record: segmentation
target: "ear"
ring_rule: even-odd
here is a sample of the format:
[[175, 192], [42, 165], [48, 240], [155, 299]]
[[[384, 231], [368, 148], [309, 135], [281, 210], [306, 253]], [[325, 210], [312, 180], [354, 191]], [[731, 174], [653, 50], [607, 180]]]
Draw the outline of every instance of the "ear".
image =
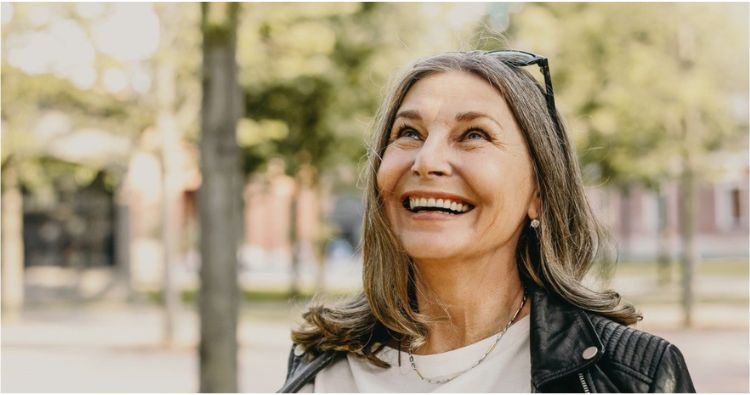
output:
[[538, 189], [534, 189], [532, 197], [530, 201], [528, 209], [527, 214], [530, 219], [539, 219], [541, 212], [541, 198]]

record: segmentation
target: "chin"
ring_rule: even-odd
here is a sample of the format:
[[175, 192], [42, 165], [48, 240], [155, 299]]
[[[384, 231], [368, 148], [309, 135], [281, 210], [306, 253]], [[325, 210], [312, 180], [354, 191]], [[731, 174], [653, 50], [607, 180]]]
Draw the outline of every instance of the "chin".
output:
[[417, 260], [431, 260], [448, 259], [452, 257], [457, 257], [468, 252], [463, 242], [455, 237], [446, 236], [442, 237], [414, 237], [406, 236], [401, 238], [401, 242], [409, 256]]

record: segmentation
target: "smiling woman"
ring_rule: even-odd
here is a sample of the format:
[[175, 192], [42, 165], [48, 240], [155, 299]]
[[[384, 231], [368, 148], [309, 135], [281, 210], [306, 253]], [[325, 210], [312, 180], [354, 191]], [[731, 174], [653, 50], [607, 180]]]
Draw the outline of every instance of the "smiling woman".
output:
[[[391, 228], [408, 254], [426, 276], [434, 271], [427, 268], [445, 263], [440, 269], [441, 276], [452, 270], [464, 272], [471, 267], [484, 266], [476, 273], [506, 280], [507, 276], [494, 276], [492, 272], [515, 266], [496, 263], [513, 261], [515, 248], [526, 218], [538, 218], [538, 201], [531, 163], [523, 136], [505, 100], [493, 87], [474, 74], [453, 71], [430, 75], [418, 82], [406, 95], [394, 122], [377, 176], [378, 187]], [[463, 211], [447, 212], [441, 207], [447, 205], [460, 205]], [[494, 287], [517, 292], [519, 287]], [[445, 292], [446, 286], [440, 286], [440, 293]]]
[[[614, 291], [595, 292], [580, 283], [599, 252], [603, 234], [587, 202], [575, 157], [555, 109], [546, 59], [518, 51], [472, 52], [442, 54], [417, 63], [399, 80], [381, 108], [371, 146], [363, 237], [363, 293], [335, 307], [313, 306], [304, 316], [306, 324], [292, 335], [296, 345], [290, 355], [287, 381], [280, 391], [349, 392], [605, 392], [694, 391], [680, 351], [664, 340], [628, 327], [640, 318]], [[546, 77], [545, 86], [539, 85], [521, 66], [539, 63]]]

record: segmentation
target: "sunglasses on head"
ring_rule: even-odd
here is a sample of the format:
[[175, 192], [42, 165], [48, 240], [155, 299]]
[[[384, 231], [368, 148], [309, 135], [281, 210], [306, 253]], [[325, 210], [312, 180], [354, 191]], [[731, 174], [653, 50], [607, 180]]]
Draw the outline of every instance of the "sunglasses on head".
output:
[[555, 104], [552, 83], [549, 68], [548, 59], [539, 55], [527, 52], [515, 50], [497, 50], [495, 51], [488, 51], [487, 54], [496, 58], [507, 64], [518, 67], [522, 67], [532, 65], [538, 65], [542, 72], [544, 78], [545, 88], [545, 98], [549, 113], [553, 120], [558, 133], [562, 133], [558, 118]]

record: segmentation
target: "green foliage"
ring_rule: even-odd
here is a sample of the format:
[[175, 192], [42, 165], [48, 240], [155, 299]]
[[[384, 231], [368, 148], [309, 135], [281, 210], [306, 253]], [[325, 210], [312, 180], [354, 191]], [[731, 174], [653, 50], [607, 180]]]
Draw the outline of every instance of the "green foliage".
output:
[[153, 114], [148, 113], [146, 103], [136, 97], [119, 98], [98, 90], [84, 90], [77, 87], [69, 81], [49, 74], [29, 75], [12, 66], [3, 64], [2, 90], [5, 98], [12, 98], [12, 100], [3, 100], [2, 118], [8, 122], [12, 132], [21, 132], [22, 129], [31, 127], [43, 112], [50, 110], [60, 111], [72, 117], [76, 126], [97, 127], [132, 136], [153, 122]]
[[[430, 29], [444, 33], [456, 32], [457, 28], [447, 27], [437, 28], [437, 20], [443, 20], [452, 6], [442, 5], [365, 3], [296, 4], [247, 4], [243, 6], [238, 45], [238, 57], [245, 96], [245, 116], [256, 123], [266, 120], [285, 123], [288, 131], [284, 138], [252, 139], [240, 135], [239, 140], [245, 152], [245, 170], [250, 173], [262, 168], [269, 158], [279, 156], [286, 158], [289, 172], [294, 173], [302, 163], [309, 162], [318, 169], [325, 171], [341, 166], [350, 167], [360, 164], [365, 153], [365, 138], [389, 77], [399, 68], [418, 57], [435, 51], [456, 49], [454, 41], [431, 38]], [[432, 14], [421, 12], [429, 7]], [[467, 33], [474, 26], [466, 25]]]
[[[136, 92], [123, 92], [116, 94], [109, 92], [100, 83], [86, 89], [77, 86], [70, 80], [52, 72], [29, 74], [10, 64], [5, 55], [2, 60], [2, 108], [3, 136], [2, 155], [3, 171], [9, 165], [16, 166], [22, 184], [26, 190], [34, 194], [40, 193], [42, 199], [49, 195], [55, 179], [70, 172], [80, 188], [88, 185], [99, 171], [109, 171], [116, 167], [122, 167], [127, 158], [113, 157], [103, 161], [94, 161], [83, 159], [78, 164], [56, 156], [55, 146], [59, 141], [85, 129], [117, 136], [125, 141], [132, 141], [149, 125], [155, 122], [149, 99]], [[36, 34], [59, 22], [71, 23], [86, 32], [91, 30], [90, 21], [77, 14], [73, 4], [48, 5], [32, 5], [15, 3], [13, 18], [3, 26], [3, 43], [28, 40], [31, 34]], [[96, 52], [94, 64], [98, 68], [97, 75], [101, 76], [106, 67], [121, 65], [119, 61], [104, 53]], [[44, 23], [35, 20], [31, 15], [33, 6], [39, 15], [49, 15]], [[54, 114], [54, 120], [42, 126], [40, 122]], [[93, 151], [103, 147], [91, 147]]]
[[[549, 56], [559, 107], [567, 121], [569, 132], [576, 146], [588, 180], [623, 185], [638, 183], [654, 186], [664, 179], [675, 176], [680, 166], [679, 157], [686, 149], [705, 158], [706, 152], [746, 145], [747, 120], [734, 110], [733, 100], [747, 98], [748, 78], [747, 4], [641, 4], [551, 3], [527, 5], [512, 22], [514, 38], [518, 46]], [[709, 169], [709, 164], [705, 160], [699, 167]]]
[[269, 153], [287, 158], [293, 158], [305, 151], [314, 158], [324, 158], [333, 141], [331, 134], [321, 130], [322, 117], [325, 113], [332, 93], [330, 83], [323, 78], [299, 77], [291, 81], [279, 81], [257, 89], [246, 89], [246, 115], [256, 119], [269, 118], [284, 121], [277, 121], [287, 126], [284, 138], [271, 138], [246, 146], [251, 160], [246, 161], [247, 171], [251, 173], [260, 163], [263, 153]]
[[[240, 37], [240, 58], [245, 96], [245, 117], [254, 120], [274, 120], [285, 125], [283, 137], [260, 139], [239, 139], [246, 153], [245, 170], [250, 173], [263, 166], [270, 157], [280, 156], [286, 158], [291, 171], [295, 172], [302, 163], [309, 161], [318, 168], [331, 165], [333, 151], [360, 156], [362, 151], [355, 143], [361, 143], [361, 133], [346, 133], [339, 135], [330, 127], [338, 112], [347, 111], [353, 106], [360, 107], [358, 111], [373, 111], [371, 106], [351, 102], [341, 103], [335, 98], [338, 94], [359, 88], [355, 76], [361, 61], [366, 61], [366, 52], [374, 48], [348, 48], [346, 41], [346, 29], [343, 20], [357, 13], [367, 12], [357, 4], [276, 6], [258, 5], [247, 5]], [[346, 161], [354, 158], [339, 155], [336, 159]], [[351, 118], [347, 117], [341, 122], [348, 122]]]
[[[49, 200], [54, 194], [52, 189], [56, 180], [68, 173], [76, 175], [72, 178], [80, 188], [87, 186], [98, 172], [113, 170], [112, 165], [125, 166], [120, 164], [89, 160], [73, 163], [57, 158], [54, 153], [55, 144], [82, 127], [104, 131], [132, 139], [152, 121], [151, 114], [137, 101], [125, 103], [113, 97], [79, 89], [66, 80], [50, 75], [30, 76], [8, 65], [3, 67], [3, 88], [4, 98], [14, 98], [2, 101], [3, 132], [2, 157], [3, 169], [11, 162], [16, 166], [20, 181], [24, 188], [38, 199]], [[39, 130], [37, 122], [49, 112], [64, 114], [59, 121], [68, 121], [69, 125], [59, 124], [60, 131], [53, 134]], [[110, 158], [122, 161], [127, 158]], [[108, 174], [107, 179], [117, 176]], [[103, 147], [91, 147], [91, 149], [100, 149]]]
[[[334, 3], [285, 4], [246, 3], [211, 6], [222, 19], [221, 7], [237, 11], [237, 58], [245, 102], [244, 117], [238, 129], [237, 140], [245, 154], [245, 170], [248, 174], [261, 169], [270, 158], [284, 156], [289, 173], [294, 173], [302, 163], [310, 163], [322, 172], [352, 167], [362, 162], [365, 138], [389, 77], [400, 67], [420, 56], [466, 46], [464, 36], [472, 31], [484, 6], [437, 4]], [[40, 146], [30, 142], [28, 131], [45, 111], [54, 110], [73, 118], [71, 129], [94, 128], [135, 139], [143, 130], [155, 125], [160, 101], [154, 87], [147, 92], [111, 94], [102, 87], [101, 78], [89, 89], [82, 89], [51, 72], [27, 74], [13, 68], [3, 57], [3, 130], [4, 152], [28, 152], [29, 159], [42, 152]], [[174, 67], [176, 82], [174, 104], [178, 127], [185, 139], [197, 144], [200, 123], [202, 23], [215, 27], [210, 17], [202, 21], [201, 4], [178, 4], [159, 3], [154, 5], [160, 24], [160, 47], [150, 58], [140, 61], [155, 87], [160, 80], [159, 65], [169, 63]], [[98, 16], [82, 16], [77, 4], [16, 4], [11, 21], [3, 25], [3, 41], [7, 43], [47, 29], [48, 25], [63, 21], [75, 24], [90, 38], [94, 35], [94, 25], [119, 5], [112, 4], [93, 5], [100, 8]], [[130, 66], [113, 57], [110, 49], [96, 48], [95, 65], [98, 77], [109, 68], [125, 69]], [[40, 24], [38, 15], [47, 15], [47, 21]]]
[[[9, 63], [8, 56], [2, 57], [2, 158], [4, 175], [7, 166], [14, 166], [22, 184], [32, 201], [50, 204], [54, 203], [58, 179], [73, 180], [79, 189], [89, 185], [93, 176], [102, 172], [105, 188], [111, 192], [119, 184], [128, 165], [128, 150], [139, 145], [142, 133], [157, 124], [158, 99], [154, 87], [158, 83], [157, 66], [166, 61], [174, 66], [175, 87], [174, 92], [177, 127], [187, 139], [197, 141], [199, 125], [201, 47], [200, 4], [159, 4], [153, 5], [160, 22], [159, 49], [148, 58], [137, 61], [123, 61], [113, 57], [111, 48], [95, 48], [94, 61], [96, 80], [90, 88], [80, 88], [69, 79], [50, 71], [29, 74]], [[80, 27], [90, 41], [95, 41], [94, 25], [123, 4], [93, 4], [101, 9], [97, 17], [82, 16], [78, 7], [88, 6], [83, 4], [27, 4], [13, 3], [13, 18], [3, 24], [2, 32], [5, 56], [20, 40], [21, 48], [31, 35], [43, 32], [62, 21]], [[94, 145], [88, 148], [92, 154], [73, 161], [58, 156], [61, 141], [73, 137], [82, 130], [91, 130], [128, 146], [117, 152], [125, 155], [107, 156], [105, 147]], [[105, 89], [104, 76], [109, 68], [120, 70], [140, 70], [151, 83], [146, 90], [129, 89], [114, 93]], [[52, 119], [44, 128], [38, 124], [46, 118]], [[159, 144], [151, 142], [148, 147], [139, 148], [152, 150]], [[39, 21], [39, 15], [46, 15], [44, 23]]]
[[236, 30], [237, 16], [239, 5], [238, 3], [221, 3], [223, 2], [207, 3], [203, 2], [200, 6], [204, 9], [202, 24], [203, 36], [204, 44], [209, 45], [209, 43], [226, 43], [231, 41], [229, 36], [233, 34]]

